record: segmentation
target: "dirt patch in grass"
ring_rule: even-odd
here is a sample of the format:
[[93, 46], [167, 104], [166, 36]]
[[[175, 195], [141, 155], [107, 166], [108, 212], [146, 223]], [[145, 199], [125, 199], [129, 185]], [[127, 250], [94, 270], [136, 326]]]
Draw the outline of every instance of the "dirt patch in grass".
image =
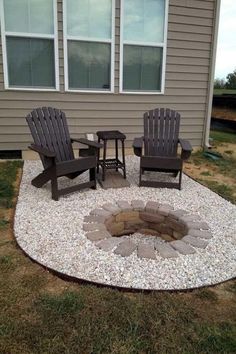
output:
[[234, 144], [226, 143], [222, 143], [218, 145], [217, 148], [216, 148], [219, 153], [224, 154], [229, 157], [233, 157], [231, 158], [236, 159], [236, 147], [235, 149], [236, 143]]
[[213, 107], [212, 112], [212, 117], [224, 120], [229, 120], [236, 121], [236, 110], [231, 109], [233, 108], [221, 107]]
[[[176, 292], [126, 293], [112, 289], [74, 283], [61, 280], [27, 258], [15, 243], [12, 229], [15, 203], [20, 175], [20, 165], [14, 169], [15, 178], [9, 178], [9, 183], [15, 185], [13, 199], [8, 201], [12, 208], [0, 208], [0, 214], [1, 220], [5, 220], [0, 228], [0, 353], [10, 354], [19, 353], [48, 353], [52, 354], [65, 353], [95, 353], [124, 354], [143, 353], [234, 353], [236, 348], [235, 329], [236, 282], [232, 281], [213, 287], [184, 292]], [[0, 164], [0, 177], [1, 169], [5, 170], [8, 166]]]
[[236, 204], [236, 134], [214, 131], [210, 133], [213, 140], [213, 146], [211, 151], [216, 152], [221, 154], [221, 158], [216, 160], [209, 158], [203, 151], [199, 151], [193, 154], [190, 159], [185, 165], [184, 169], [187, 174], [214, 191], [226, 199]]

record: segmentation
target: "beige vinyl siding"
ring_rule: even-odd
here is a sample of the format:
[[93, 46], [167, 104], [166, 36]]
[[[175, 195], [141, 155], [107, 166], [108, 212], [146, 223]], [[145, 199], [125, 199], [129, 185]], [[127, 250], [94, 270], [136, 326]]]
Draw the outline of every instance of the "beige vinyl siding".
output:
[[9, 150], [19, 149], [26, 150], [31, 138], [28, 128], [24, 118], [31, 109], [42, 106], [55, 106], [65, 111], [68, 119], [71, 136], [79, 137], [88, 132], [95, 132], [99, 130], [118, 129], [123, 131], [127, 136], [127, 147], [131, 146], [133, 138], [142, 134], [143, 129], [142, 116], [144, 111], [157, 107], [169, 107], [177, 110], [182, 114], [181, 129], [181, 136], [190, 140], [194, 146], [202, 145], [208, 100], [208, 92], [214, 18], [216, 0], [170, 0], [169, 14], [165, 95], [141, 95], [119, 94], [119, 50], [120, 0], [116, 0], [115, 44], [115, 94], [100, 94], [68, 93], [64, 92], [63, 34], [62, 11], [62, 0], [58, 0], [59, 52], [60, 92], [44, 92], [8, 91], [4, 90], [1, 45], [0, 49], [0, 149]]

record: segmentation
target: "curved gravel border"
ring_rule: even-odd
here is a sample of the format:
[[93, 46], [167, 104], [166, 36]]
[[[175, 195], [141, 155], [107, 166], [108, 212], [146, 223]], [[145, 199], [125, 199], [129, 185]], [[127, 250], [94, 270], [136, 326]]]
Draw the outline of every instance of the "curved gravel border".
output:
[[[127, 176], [131, 184], [129, 188], [103, 190], [99, 186], [97, 191], [91, 190], [77, 192], [62, 198], [57, 202], [51, 200], [50, 186], [46, 184], [45, 188], [37, 189], [30, 184], [31, 179], [41, 171], [41, 163], [37, 161], [25, 161], [23, 174], [16, 211], [14, 227], [16, 240], [21, 248], [33, 259], [39, 263], [62, 274], [87, 281], [119, 287], [150, 290], [169, 290], [188, 289], [215, 284], [236, 277], [236, 206], [228, 202], [216, 194], [184, 175], [183, 180], [183, 187], [181, 191], [170, 189], [139, 188], [137, 184], [139, 165], [139, 159], [128, 155], [127, 160], [128, 171]], [[211, 230], [212, 236], [206, 248], [195, 248], [196, 253], [185, 255], [179, 254], [178, 258], [164, 258], [156, 252], [156, 260], [137, 257], [137, 252], [133, 252], [130, 256], [122, 257], [112, 252], [104, 252], [88, 239], [83, 229], [84, 217], [88, 216], [93, 208], [98, 208], [107, 203], [115, 204], [119, 200], [130, 202], [138, 199], [146, 203], [150, 201], [157, 201], [162, 204], [170, 204], [174, 210], [181, 209], [186, 210], [191, 214], [198, 215], [200, 219], [208, 224]], [[64, 186], [72, 183], [66, 179], [62, 179], [60, 183]], [[85, 179], [80, 175], [79, 180]]]

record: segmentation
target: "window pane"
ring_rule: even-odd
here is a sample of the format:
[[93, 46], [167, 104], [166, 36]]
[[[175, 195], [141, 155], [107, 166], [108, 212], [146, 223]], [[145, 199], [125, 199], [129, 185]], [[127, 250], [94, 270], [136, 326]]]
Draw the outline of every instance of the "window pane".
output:
[[46, 39], [35, 39], [25, 38], [7, 37], [6, 40], [8, 67], [9, 86], [14, 86], [39, 87], [54, 88], [55, 86], [54, 56], [54, 41]]
[[68, 41], [68, 61], [69, 83], [69, 88], [80, 89], [104, 89], [102, 90], [110, 89], [110, 69], [111, 53], [110, 44], [86, 42], [72, 41]]
[[111, 35], [112, 1], [110, 0], [67, 0], [67, 31], [69, 35], [84, 37], [110, 39]]
[[34, 33], [49, 34], [53, 34], [54, 32], [53, 0], [4, 0], [4, 4], [5, 22], [6, 31], [17, 32]]
[[123, 80], [123, 89], [133, 91], [160, 91], [161, 87], [162, 56], [162, 48], [148, 47], [134, 46], [124, 45], [124, 57]]
[[153, 42], [158, 43], [163, 42], [164, 38], [164, 29], [165, 7], [165, 0], [124, 0], [124, 40], [130, 40], [140, 42]]

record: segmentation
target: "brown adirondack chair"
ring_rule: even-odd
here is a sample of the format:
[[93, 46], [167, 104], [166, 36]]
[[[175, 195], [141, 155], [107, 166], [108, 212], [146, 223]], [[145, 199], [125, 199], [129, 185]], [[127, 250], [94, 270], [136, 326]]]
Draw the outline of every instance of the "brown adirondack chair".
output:
[[[180, 114], [173, 110], [161, 108], [148, 111], [149, 112], [144, 113], [144, 136], [139, 138], [134, 138], [133, 146], [135, 155], [140, 156], [140, 172], [139, 185], [142, 186], [156, 187], [175, 188], [181, 189], [183, 161], [188, 159], [191, 154], [192, 148], [190, 144], [187, 140], [179, 139]], [[145, 171], [152, 171], [174, 173], [175, 178], [179, 174], [179, 179], [178, 183], [174, 182], [162, 182], [142, 180], [142, 176]], [[177, 155], [178, 143], [182, 149], [180, 157]]]
[[[34, 109], [26, 118], [34, 141], [35, 142], [28, 147], [32, 150], [39, 153], [44, 169], [45, 170], [32, 180], [32, 185], [38, 188], [42, 187], [46, 182], [51, 181], [51, 185], [52, 199], [57, 200], [62, 195], [86, 188], [91, 188], [96, 189], [96, 171], [98, 150], [102, 145], [86, 139], [71, 139], [70, 137], [67, 123], [65, 113], [58, 109], [47, 107]], [[89, 181], [75, 185], [62, 189], [58, 190], [58, 178], [64, 176], [73, 179], [89, 169]], [[87, 153], [88, 157], [82, 157], [75, 159], [72, 147], [73, 142], [84, 144], [88, 146]]]

